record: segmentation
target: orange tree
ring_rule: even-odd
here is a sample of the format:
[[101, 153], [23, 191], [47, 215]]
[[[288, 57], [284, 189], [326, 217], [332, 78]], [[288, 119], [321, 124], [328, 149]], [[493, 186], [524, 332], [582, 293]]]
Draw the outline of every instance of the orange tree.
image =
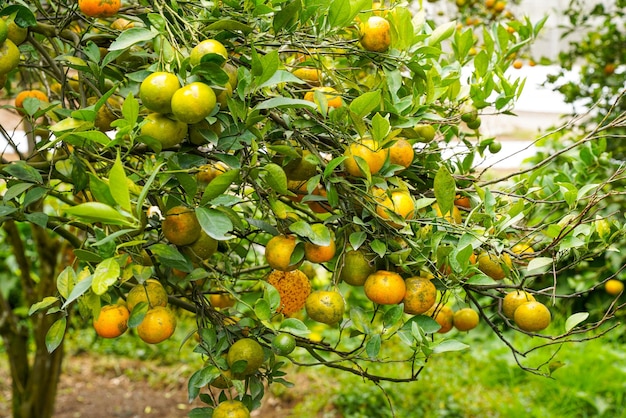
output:
[[[26, 296], [17, 304], [0, 297], [1, 331], [11, 360], [15, 417], [51, 416], [68, 318], [77, 315], [94, 323], [96, 333], [106, 339], [130, 331], [149, 344], [171, 338], [180, 309], [194, 313], [198, 329], [189, 338], [206, 363], [189, 378], [189, 399], [200, 397], [208, 406], [194, 410], [192, 416], [225, 416], [231, 410], [243, 417], [260, 405], [266, 384], [286, 384], [284, 363], [335, 368], [373, 381], [414, 382], [432, 354], [468, 348], [459, 332], [487, 326], [509, 347], [521, 368], [548, 375], [553, 365], [524, 362], [527, 353], [513, 343], [514, 331], [536, 337], [533, 350], [598, 336], [610, 329], [618, 304], [607, 302], [601, 316], [557, 310], [562, 300], [587, 295], [617, 273], [598, 278], [597, 283], [565, 293], [558, 277], [581, 261], [608, 248], [624, 228], [617, 218], [608, 226], [595, 220], [595, 207], [614, 192], [610, 187], [619, 174], [583, 184], [576, 177], [606, 157], [592, 134], [573, 148], [588, 156], [581, 164], [545, 171], [550, 157], [518, 173], [496, 178], [477, 163], [500, 145], [480, 132], [480, 113], [510, 113], [524, 83], [504, 75], [517, 53], [531, 43], [542, 27], [523, 18], [505, 26], [496, 20], [475, 26], [431, 22], [421, 8], [350, 0], [275, 2], [169, 2], [144, 0], [130, 4], [103, 0], [30, 0], [0, 10], [20, 53], [17, 64], [9, 47], [0, 57], [8, 95], [36, 89], [47, 97], [32, 93], [7, 108], [22, 116], [29, 143], [27, 153], [10, 132], [2, 131], [17, 161], [3, 160], [0, 172], [6, 186], [0, 208], [9, 250], [16, 254], [15, 287]], [[370, 365], [388, 360], [404, 364], [399, 377], [379, 374]], [[388, 347], [401, 344], [409, 348], [406, 358], [389, 358]], [[38, 351], [33, 365], [26, 357], [30, 328]], [[525, 299], [504, 297], [521, 289]], [[37, 256], [24, 250], [32, 242]]]

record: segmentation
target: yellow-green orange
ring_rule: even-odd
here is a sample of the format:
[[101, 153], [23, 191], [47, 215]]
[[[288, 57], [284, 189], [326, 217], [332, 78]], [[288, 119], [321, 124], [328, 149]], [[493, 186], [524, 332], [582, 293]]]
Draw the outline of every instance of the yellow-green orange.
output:
[[413, 315], [419, 315], [428, 311], [436, 302], [437, 292], [436, 288], [430, 279], [426, 277], [412, 277], [405, 280], [406, 292], [403, 300], [404, 306], [404, 312]]
[[192, 49], [190, 53], [190, 59], [189, 61], [192, 66], [198, 65], [201, 61], [204, 56], [208, 54], [216, 54], [221, 55], [224, 59], [228, 59], [228, 53], [226, 49], [222, 43], [216, 40], [212, 39], [201, 41], [201, 42]]
[[173, 95], [171, 101], [172, 114], [180, 121], [189, 124], [193, 124], [198, 123], [203, 120], [212, 113], [216, 105], [217, 101], [216, 95], [211, 87], [201, 82], [193, 82], [178, 89]]
[[227, 362], [231, 368], [237, 362], [245, 360], [246, 364], [244, 370], [236, 370], [234, 374], [239, 374], [245, 376], [253, 374], [260, 368], [264, 361], [264, 352], [262, 346], [256, 341], [250, 338], [242, 338], [231, 345], [227, 354]]
[[506, 294], [504, 298], [503, 297], [502, 308], [503, 314], [507, 317], [513, 319], [515, 310], [522, 304], [531, 301], [536, 301], [533, 295], [525, 291], [519, 290], [515, 290]]
[[524, 331], [531, 332], [537, 332], [543, 330], [548, 327], [551, 321], [551, 314], [547, 307], [541, 303], [536, 301], [530, 301], [522, 304], [514, 311], [514, 321], [518, 327]]
[[185, 138], [187, 134], [188, 127], [186, 123], [176, 120], [174, 120], [160, 113], [150, 113], [145, 119], [141, 129], [141, 134], [154, 138], [161, 144], [161, 148], [165, 150], [173, 148], [180, 144]]
[[134, 308], [138, 303], [143, 302], [147, 303], [151, 307], [161, 306], [165, 307], [168, 302], [168, 295], [164, 287], [158, 280], [152, 279], [148, 279], [145, 283], [134, 286], [129, 292], [127, 296], [126, 302], [128, 310], [132, 312]]
[[300, 262], [293, 264], [291, 262], [291, 258], [297, 244], [296, 237], [292, 235], [279, 235], [270, 239], [266, 245], [265, 254], [266, 259], [271, 268], [282, 271], [289, 271], [294, 270], [299, 266]]
[[250, 418], [250, 413], [248, 409], [241, 401], [235, 400], [227, 400], [222, 402], [214, 409], [212, 414], [212, 418]]
[[365, 177], [365, 175], [360, 168], [355, 157], [359, 157], [363, 159], [371, 174], [376, 174], [383, 166], [388, 154], [388, 150], [382, 149], [378, 143], [372, 139], [366, 139], [350, 144], [345, 151], [344, 155], [348, 157], [344, 162], [345, 167], [349, 174], [356, 177]]
[[333, 325], [341, 321], [345, 310], [345, 304], [342, 296], [339, 292], [333, 291], [325, 291], [319, 290], [310, 294], [306, 301], [305, 307], [308, 317], [317, 322]]
[[371, 261], [366, 257], [365, 253], [359, 250], [350, 250], [344, 254], [342, 267], [341, 265], [340, 280], [341, 280], [353, 286], [363, 286], [368, 276], [375, 272], [375, 267]]
[[171, 103], [174, 93], [181, 87], [178, 78], [175, 74], [167, 72], [156, 72], [151, 74], [142, 81], [139, 92], [141, 101], [146, 108], [152, 112], [165, 113], [170, 113], [172, 110]]

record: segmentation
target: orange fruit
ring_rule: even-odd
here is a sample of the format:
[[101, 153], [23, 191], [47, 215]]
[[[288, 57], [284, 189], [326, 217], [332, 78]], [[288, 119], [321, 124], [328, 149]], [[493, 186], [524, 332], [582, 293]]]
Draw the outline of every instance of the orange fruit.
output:
[[81, 12], [87, 16], [92, 17], [109, 17], [115, 15], [119, 10], [121, 6], [121, 0], [78, 0], [78, 5]]
[[[288, 180], [295, 181], [304, 182], [308, 180], [312, 177], [317, 174], [317, 165], [306, 158], [311, 155], [311, 152], [307, 150], [296, 150], [301, 157], [291, 160], [283, 167]], [[304, 187], [304, 191], [306, 192], [306, 183], [302, 183]]]
[[322, 76], [321, 71], [316, 68], [308, 67], [300, 67], [293, 70], [292, 74], [297, 77], [311, 85], [315, 86], [319, 86]]
[[430, 278], [424, 277], [412, 277], [405, 280], [406, 292], [403, 300], [404, 306], [404, 312], [413, 315], [419, 315], [428, 311], [436, 303], [437, 291]]
[[201, 82], [193, 82], [177, 90], [173, 95], [171, 101], [172, 114], [180, 121], [189, 124], [194, 124], [203, 120], [212, 113], [216, 105], [217, 101], [216, 95], [211, 87]]
[[454, 205], [460, 207], [468, 209], [471, 209], [471, 201], [469, 197], [467, 196], [456, 195], [456, 197], [454, 201]]
[[5, 75], [13, 70], [18, 67], [20, 60], [20, 52], [16, 45], [11, 40], [7, 39], [0, 46], [0, 75]]
[[216, 93], [216, 102], [220, 104], [220, 108], [224, 109], [225, 108], [227, 107], [228, 98], [232, 97], [233, 93], [233, 89], [231, 85], [227, 82], [221, 89], [217, 95]]
[[97, 318], [94, 318], [93, 325], [98, 336], [105, 338], [115, 338], [123, 334], [128, 329], [128, 320], [130, 316], [130, 313], [127, 307], [123, 305], [115, 304], [117, 305], [107, 305], [102, 307]]
[[[121, 103], [113, 97], [109, 97], [106, 102], [97, 110], [96, 115], [94, 122], [94, 126], [101, 131], [104, 132], [111, 130], [111, 123], [119, 118], [117, 116], [111, 109], [120, 110], [121, 108]], [[99, 99], [95, 97], [91, 97], [86, 100], [89, 105], [94, 105]]]
[[522, 304], [515, 310], [513, 319], [517, 326], [524, 331], [531, 332], [535, 332], [543, 330], [548, 327], [551, 321], [551, 314], [547, 307], [541, 303], [536, 301], [530, 301]]
[[515, 254], [521, 254], [519, 255], [528, 254], [534, 254], [534, 251], [531, 245], [527, 243], [519, 243], [514, 245], [511, 249], [511, 251]]
[[507, 317], [513, 319], [515, 310], [522, 304], [531, 301], [536, 301], [533, 295], [527, 292], [518, 290], [514, 290], [506, 294], [504, 298], [503, 297], [502, 308], [503, 314]]
[[21, 45], [26, 39], [28, 34], [28, 28], [24, 28], [16, 24], [14, 20], [15, 13], [6, 19], [7, 31], [7, 39], [13, 42], [17, 46]]
[[297, 244], [296, 237], [292, 235], [279, 235], [270, 239], [266, 245], [265, 254], [266, 259], [271, 268], [282, 271], [289, 271], [297, 269], [301, 261], [294, 264], [291, 263], [291, 258]]
[[265, 355], [262, 346], [256, 341], [250, 338], [242, 338], [231, 345], [227, 354], [227, 361], [231, 369], [234, 363], [246, 360], [246, 365], [244, 370], [237, 374], [247, 376], [255, 373], [260, 367], [263, 364]]
[[483, 252], [477, 257], [478, 267], [484, 274], [496, 280], [501, 280], [505, 278], [507, 273], [502, 265], [506, 265], [510, 269], [512, 268], [512, 264], [510, 256], [504, 252], [499, 256], [485, 252]]
[[450, 307], [445, 305], [438, 304], [430, 309], [426, 314], [432, 317], [440, 326], [440, 329], [436, 332], [444, 334], [448, 332], [452, 329], [453, 325], [453, 317], [454, 313]]
[[228, 308], [234, 306], [235, 302], [235, 298], [229, 293], [215, 293], [209, 295], [209, 301], [211, 305], [215, 308]]
[[218, 242], [207, 234], [204, 230], [201, 230], [199, 238], [191, 244], [182, 248], [182, 252], [190, 257], [191, 261], [197, 263], [207, 260], [217, 251]]
[[363, 286], [369, 275], [375, 272], [375, 267], [371, 261], [366, 257], [365, 253], [359, 250], [350, 250], [344, 254], [342, 261], [341, 269], [339, 279], [353, 286]]
[[222, 69], [228, 74], [229, 78], [229, 83], [233, 89], [233, 90], [237, 87], [238, 81], [238, 70], [235, 66], [228, 62], [227, 62], [223, 65]]
[[150, 111], [160, 113], [169, 113], [172, 111], [171, 102], [174, 94], [181, 86], [178, 78], [175, 74], [167, 72], [154, 72], [145, 78], [140, 85], [139, 94], [141, 100], [144, 106]]
[[397, 304], [403, 301], [406, 293], [406, 285], [404, 279], [398, 274], [394, 272], [380, 270], [371, 274], [366, 280], [364, 284], [364, 289], [366, 297], [377, 304], [390, 305]]
[[435, 210], [437, 217], [443, 218], [451, 223], [458, 224], [462, 224], [462, 216], [460, 211], [457, 206], [452, 206], [451, 212], [447, 212], [444, 217], [438, 204], [434, 203], [432, 206]]
[[157, 279], [148, 279], [145, 283], [134, 286], [129, 292], [126, 299], [126, 304], [129, 311], [132, 312], [134, 308], [138, 303], [143, 302], [147, 303], [152, 308], [159, 306], [163, 307], [167, 306], [168, 300], [168, 295], [162, 284]]
[[479, 314], [474, 310], [470, 308], [463, 308], [454, 313], [453, 320], [454, 327], [461, 331], [468, 331], [474, 328], [478, 325], [479, 321]]
[[176, 319], [172, 311], [166, 307], [158, 306], [148, 310], [144, 318], [137, 328], [137, 335], [145, 342], [151, 344], [157, 344], [171, 337], [176, 329]]
[[303, 308], [307, 299], [311, 292], [311, 286], [308, 277], [301, 270], [296, 270], [287, 272], [275, 270], [270, 273], [267, 282], [277, 289], [280, 296], [280, 305], [277, 312], [282, 313], [287, 316], [290, 316]]
[[622, 293], [624, 289], [624, 285], [623, 282], [617, 279], [609, 279], [605, 284], [604, 286], [606, 293], [612, 296], [616, 296]]
[[145, 117], [144, 122], [141, 128], [141, 134], [152, 137], [160, 143], [163, 150], [174, 148], [184, 140], [187, 134], [188, 128], [187, 124], [180, 121], [174, 120], [160, 113], [151, 113]]
[[497, 1], [494, 6], [493, 9], [496, 13], [500, 13], [503, 12], [506, 7], [506, 2], [504, 1]]
[[250, 418], [250, 413], [247, 407], [241, 402], [237, 400], [227, 400], [222, 402], [214, 409], [212, 414], [212, 418]]
[[275, 353], [282, 356], [285, 356], [293, 352], [296, 347], [296, 341], [293, 335], [283, 332], [278, 334], [273, 338], [272, 343], [272, 348]]
[[199, 64], [204, 56], [208, 54], [216, 54], [221, 55], [224, 59], [228, 59], [228, 53], [224, 45], [220, 41], [209, 39], [202, 41], [193, 48], [190, 53], [190, 64], [194, 66]]
[[[334, 256], [336, 252], [336, 245], [335, 241], [332, 236], [329, 245], [323, 246], [317, 245], [313, 243], [309, 242], [305, 242], [304, 249], [305, 259], [310, 262], [315, 263], [322, 263], [330, 261]], [[327, 228], [322, 224], [315, 224], [311, 226], [314, 231], [321, 230]]]
[[398, 138], [392, 146], [388, 148], [389, 155], [389, 159], [392, 164], [403, 166], [404, 168], [408, 168], [411, 164], [414, 158], [414, 150], [411, 144], [404, 138]]
[[193, 209], [183, 206], [176, 206], [166, 212], [165, 218], [162, 222], [162, 228], [165, 238], [171, 243], [180, 246], [190, 245], [200, 238], [202, 230]]
[[[390, 218], [389, 211], [395, 214], [399, 217], [408, 220], [413, 218], [415, 210], [415, 204], [410, 194], [405, 191], [393, 191], [390, 197], [385, 195], [384, 200], [377, 205], [376, 210], [377, 214], [385, 220], [389, 220]], [[401, 228], [403, 226], [392, 221], [388, 221], [389, 224], [397, 228]]]
[[216, 161], [218, 162], [203, 165], [197, 168], [199, 170], [196, 174], [196, 180], [200, 183], [204, 185], [208, 185], [213, 179], [227, 171], [229, 167], [224, 163], [220, 161]]
[[324, 291], [320, 290], [312, 293], [306, 299], [305, 307], [308, 317], [317, 322], [333, 325], [341, 321], [342, 318], [345, 311], [345, 303], [341, 294], [335, 291]]
[[391, 43], [390, 25], [386, 18], [378, 16], [371, 16], [367, 21], [361, 24], [360, 29], [360, 43], [365, 50], [375, 52], [384, 52], [388, 50]]
[[24, 101], [28, 98], [34, 98], [40, 101], [48, 103], [49, 101], [47, 95], [43, 92], [39, 90], [26, 90], [19, 92], [15, 99], [15, 106], [18, 111], [21, 115], [24, 115], [23, 109]]
[[197, 145], [203, 145], [209, 143], [211, 138], [206, 136], [213, 132], [218, 138], [222, 132], [222, 125], [218, 120], [211, 124], [205, 119], [195, 124], [191, 124], [189, 127], [189, 139], [192, 144]]
[[122, 31], [132, 28], [135, 26], [135, 22], [129, 20], [121, 17], [113, 21], [110, 26], [112, 29]]
[[359, 157], [365, 160], [371, 174], [376, 174], [383, 166], [388, 156], [388, 152], [386, 149], [382, 149], [378, 143], [372, 139], [367, 138], [360, 141], [351, 143], [346, 149], [344, 153], [347, 158], [344, 162], [345, 167], [349, 174], [356, 177], [365, 177], [358, 165], [355, 157]]
[[515, 60], [513, 63], [513, 68], [517, 69], [521, 69], [523, 66], [523, 61], [519, 60]]
[[328, 108], [336, 108], [341, 107], [343, 103], [343, 99], [335, 89], [331, 87], [326, 86], [322, 87], [317, 87], [306, 93], [303, 99], [311, 102], [315, 102], [315, 91], [319, 91], [323, 93], [326, 99]]

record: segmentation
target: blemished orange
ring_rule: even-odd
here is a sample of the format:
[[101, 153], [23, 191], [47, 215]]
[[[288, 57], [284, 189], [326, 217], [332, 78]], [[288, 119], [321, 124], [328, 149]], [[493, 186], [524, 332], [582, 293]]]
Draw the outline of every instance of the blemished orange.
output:
[[291, 259], [293, 253], [296, 247], [297, 243], [296, 237], [293, 235], [279, 235], [270, 239], [266, 245], [265, 250], [265, 254], [266, 260], [270, 267], [276, 270], [285, 271], [291, 271], [297, 269], [302, 260], [299, 262], [292, 264]]
[[341, 321], [342, 318], [345, 311], [345, 303], [341, 294], [336, 291], [327, 291], [319, 290], [310, 294], [306, 300], [305, 307], [308, 317], [317, 322], [333, 325]]
[[15, 98], [15, 106], [18, 111], [21, 115], [24, 115], [23, 109], [24, 101], [28, 98], [34, 98], [38, 100], [46, 103], [49, 101], [47, 95], [43, 92], [39, 90], [24, 90], [19, 93]]
[[126, 305], [130, 313], [138, 303], [143, 302], [147, 303], [151, 307], [163, 306], [162, 307], [167, 306], [168, 300], [168, 295], [162, 284], [157, 279], [149, 279], [142, 284], [135, 285], [129, 292], [126, 299]]
[[360, 29], [360, 43], [365, 50], [375, 52], [384, 52], [388, 50], [391, 44], [391, 33], [389, 21], [383, 17], [377, 16], [371, 16], [367, 21], [361, 24]]
[[419, 315], [425, 313], [436, 303], [437, 291], [435, 286], [432, 282], [430, 278], [424, 277], [412, 277], [405, 280], [406, 292], [403, 300], [404, 306], [404, 312], [413, 315]]
[[366, 297], [376, 304], [389, 305], [398, 304], [403, 301], [406, 293], [406, 285], [404, 280], [398, 273], [383, 270], [379, 270], [369, 276], [364, 283], [364, 290]]
[[172, 311], [166, 307], [158, 306], [148, 310], [144, 318], [137, 328], [137, 335], [145, 342], [151, 344], [157, 344], [171, 337], [176, 329], [176, 318]]
[[328, 108], [336, 108], [341, 107], [343, 103], [343, 99], [335, 89], [331, 87], [327, 86], [321, 87], [314, 87], [310, 92], [305, 93], [304, 99], [311, 102], [315, 102], [315, 92], [319, 91], [323, 93], [327, 103]]
[[624, 289], [624, 285], [623, 282], [617, 279], [609, 279], [605, 284], [604, 288], [605, 288], [606, 293], [612, 296], [616, 296], [622, 293]]
[[78, 0], [79, 8], [84, 15], [91, 17], [109, 17], [114, 15], [118, 12], [121, 7], [121, 0]]
[[304, 307], [307, 299], [311, 292], [311, 286], [308, 278], [305, 273], [299, 270], [295, 270], [287, 272], [275, 270], [270, 273], [267, 282], [277, 289], [280, 296], [280, 304], [277, 312], [282, 313], [288, 317], [299, 311]]
[[377, 174], [383, 166], [388, 156], [388, 150], [382, 148], [378, 142], [370, 138], [366, 138], [359, 141], [351, 143], [346, 149], [344, 153], [347, 158], [344, 162], [345, 167], [349, 174], [356, 177], [366, 177], [358, 165], [355, 157], [359, 157], [365, 160], [371, 174]]
[[413, 147], [410, 142], [403, 138], [398, 138], [394, 144], [389, 148], [389, 157], [390, 163], [402, 166], [405, 168], [409, 167], [413, 161], [415, 153]]
[[506, 294], [504, 298], [503, 297], [502, 308], [503, 314], [507, 317], [513, 319], [515, 310], [522, 304], [531, 301], [536, 301], [533, 295], [525, 291], [519, 290], [515, 290]]
[[94, 320], [93, 325], [96, 332], [100, 337], [107, 338], [116, 338], [123, 334], [128, 328], [128, 321], [130, 314], [127, 307], [119, 304], [107, 305], [102, 307], [98, 316]]
[[0, 75], [5, 75], [13, 70], [18, 67], [20, 60], [20, 52], [17, 46], [9, 38], [0, 44]]
[[189, 124], [193, 124], [198, 123], [203, 120], [212, 113], [216, 106], [217, 100], [215, 93], [211, 87], [201, 82], [193, 82], [178, 89], [173, 95], [171, 101], [171, 107], [173, 115], [180, 121]]
[[486, 275], [495, 280], [502, 280], [507, 276], [507, 272], [503, 266], [506, 265], [510, 269], [512, 268], [512, 264], [510, 256], [504, 252], [500, 256], [490, 253], [484, 252], [478, 255], [477, 261], [479, 269]]
[[228, 59], [228, 53], [224, 45], [220, 42], [216, 40], [212, 39], [208, 39], [202, 41], [193, 48], [190, 53], [190, 64], [194, 66], [199, 64], [204, 56], [208, 54], [216, 54], [221, 55], [224, 59]]
[[353, 286], [363, 286], [366, 280], [370, 274], [374, 273], [376, 269], [371, 259], [368, 258], [365, 253], [359, 250], [350, 250], [343, 255], [343, 263], [339, 277], [343, 281]]
[[455, 312], [453, 317], [453, 321], [454, 327], [461, 331], [468, 331], [475, 328], [479, 322], [479, 314], [474, 310], [470, 308], [464, 308]]
[[162, 222], [162, 230], [165, 237], [172, 244], [180, 246], [190, 245], [200, 238], [202, 230], [195, 213], [194, 209], [183, 206], [175, 206], [167, 211]]
[[437, 304], [426, 313], [434, 319], [440, 326], [440, 329], [436, 332], [443, 334], [449, 332], [453, 327], [453, 311], [448, 305]]
[[160, 113], [169, 113], [172, 111], [171, 102], [174, 94], [181, 86], [177, 75], [172, 73], [160, 71], [152, 73], [144, 79], [140, 85], [139, 94], [143, 105], [150, 111]]
[[248, 409], [241, 401], [235, 400], [227, 400], [222, 402], [214, 409], [212, 414], [212, 418], [250, 418], [250, 413]]
[[377, 205], [376, 210], [377, 214], [387, 221], [388, 219], [388, 223], [396, 228], [401, 228], [402, 225], [390, 220], [390, 212], [394, 213], [400, 218], [408, 220], [413, 218], [415, 210], [415, 203], [409, 192], [403, 191], [393, 191], [390, 196], [385, 195], [384, 199]]
[[537, 301], [530, 301], [522, 304], [514, 311], [514, 322], [521, 330], [529, 332], [537, 332], [543, 330], [549, 326], [551, 321], [551, 315], [549, 309], [543, 304]]
[[186, 123], [172, 119], [163, 114], [154, 112], [156, 113], [151, 113], [145, 117], [144, 122], [141, 128], [141, 135], [149, 136], [157, 140], [161, 145], [162, 150], [167, 150], [175, 147], [182, 143], [187, 135], [188, 130], [188, 126]]

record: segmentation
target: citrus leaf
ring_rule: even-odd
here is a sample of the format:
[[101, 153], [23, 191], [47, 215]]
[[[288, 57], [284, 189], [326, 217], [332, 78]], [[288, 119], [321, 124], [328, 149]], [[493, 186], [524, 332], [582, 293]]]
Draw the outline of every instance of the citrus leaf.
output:
[[383, 324], [385, 328], [390, 328], [395, 325], [402, 317], [404, 312], [404, 308], [402, 304], [398, 305], [393, 305], [390, 309], [386, 311], [383, 317]]
[[76, 281], [76, 274], [74, 270], [71, 266], [67, 266], [57, 277], [56, 283], [57, 289], [59, 293], [63, 298], [67, 299], [73, 288]]
[[531, 271], [536, 272], [546, 271], [548, 269], [545, 267], [552, 265], [554, 260], [550, 257], [537, 257], [529, 261], [527, 268], [527, 270], [530, 274]]
[[40, 312], [46, 309], [54, 304], [59, 301], [59, 298], [51, 296], [48, 296], [41, 300], [41, 301], [34, 304], [30, 307], [28, 314], [30, 316], [34, 314], [35, 313]]
[[383, 259], [385, 255], [387, 250], [387, 247], [385, 243], [377, 239], [374, 239], [370, 245], [371, 249], [379, 256]]
[[432, 46], [439, 43], [443, 40], [448, 38], [454, 33], [457, 22], [453, 21], [439, 26], [433, 31], [428, 39], [428, 44]]
[[335, 168], [342, 164], [348, 157], [346, 156], [341, 156], [335, 158], [328, 163], [324, 170], [323, 176], [324, 180], [331, 176]]
[[367, 237], [367, 234], [363, 231], [357, 231], [359, 232], [354, 232], [350, 234], [349, 239], [349, 241], [351, 245], [354, 250], [358, 250], [365, 241]]
[[567, 318], [565, 325], [565, 329], [567, 333], [570, 331], [579, 324], [586, 320], [589, 316], [589, 312], [579, 312], [574, 314], [573, 314]]
[[110, 286], [111, 286], [117, 282], [120, 276], [121, 270], [117, 261], [113, 258], [108, 258], [98, 264], [93, 274], [93, 279], [91, 287], [93, 291], [96, 295], [101, 295], [107, 292]]
[[138, 303], [134, 306], [129, 318], [128, 323], [128, 328], [134, 328], [140, 325], [149, 309], [149, 304], [144, 301]]
[[258, 104], [254, 109], [261, 110], [279, 108], [308, 108], [315, 109], [316, 107], [315, 103], [307, 100], [299, 99], [293, 99], [282, 97], [276, 97], [264, 101]]
[[374, 91], [366, 92], [352, 101], [349, 107], [350, 111], [354, 112], [359, 118], [363, 118], [366, 116], [380, 105], [381, 94], [379, 90]]
[[229, 170], [215, 177], [206, 187], [203, 194], [201, 204], [205, 204], [223, 194], [226, 192], [232, 183], [238, 180], [240, 169], [232, 169], [234, 170]]
[[113, 42], [111, 44], [108, 49], [111, 51], [122, 50], [128, 48], [133, 45], [138, 43], [148, 41], [153, 39], [158, 33], [145, 28], [131, 28], [121, 32], [117, 39]]
[[96, 223], [100, 222], [105, 224], [116, 225], [134, 226], [134, 222], [133, 222], [124, 216], [114, 208], [103, 203], [97, 202], [87, 202], [71, 207], [67, 207], [65, 210], [66, 214], [73, 216], [89, 223]]
[[301, 320], [294, 318], [287, 318], [282, 321], [280, 326], [280, 330], [286, 332], [290, 333], [297, 336], [305, 337], [310, 334], [310, 330], [308, 328]]
[[254, 305], [254, 311], [259, 320], [266, 321], [270, 319], [271, 315], [270, 303], [266, 300], [261, 298], [256, 301]]
[[57, 348], [58, 348], [62, 341], [65, 333], [67, 322], [67, 318], [64, 316], [53, 323], [49, 329], [46, 334], [45, 341], [46, 347], [49, 353], [51, 353]]
[[381, 338], [379, 334], [374, 334], [369, 340], [366, 344], [365, 349], [367, 354], [370, 359], [375, 359], [378, 355], [380, 351], [381, 347]]
[[287, 183], [288, 185], [287, 177], [283, 169], [279, 165], [272, 163], [268, 163], [264, 168], [265, 174], [264, 178], [266, 182], [270, 187], [273, 190], [280, 194], [287, 194], [288, 190]]
[[111, 194], [116, 202], [120, 207], [128, 212], [132, 211], [130, 196], [128, 185], [127, 177], [124, 171], [124, 167], [121, 161], [119, 153], [118, 153], [115, 161], [109, 173], [109, 187]]
[[328, 13], [328, 22], [331, 28], [342, 28], [354, 18], [352, 14], [351, 6], [349, 0], [334, 0], [331, 4]]
[[432, 353], [435, 354], [447, 352], [457, 351], [461, 351], [469, 348], [469, 345], [463, 343], [455, 340], [444, 340], [433, 348]]
[[163, 265], [173, 268], [189, 273], [193, 270], [193, 265], [175, 248], [165, 244], [155, 244], [150, 247], [150, 252], [156, 256]]
[[221, 19], [207, 26], [206, 29], [210, 31], [224, 30], [231, 31], [240, 31], [245, 34], [251, 33], [254, 30], [251, 27], [237, 21], [229, 19]]
[[228, 233], [233, 230], [233, 225], [229, 217], [222, 212], [216, 209], [211, 209], [203, 207], [199, 207], [196, 211], [196, 215], [201, 226], [205, 233], [217, 240], [227, 240], [233, 237]]
[[62, 309], [66, 307], [72, 302], [81, 296], [91, 288], [93, 276], [91, 275], [80, 281], [75, 285], [70, 294], [64, 303]]
[[445, 165], [441, 165], [435, 176], [434, 183], [434, 194], [442, 214], [442, 216], [446, 216], [451, 211], [453, 207], [456, 191], [456, 187], [454, 179], [448, 170]]

